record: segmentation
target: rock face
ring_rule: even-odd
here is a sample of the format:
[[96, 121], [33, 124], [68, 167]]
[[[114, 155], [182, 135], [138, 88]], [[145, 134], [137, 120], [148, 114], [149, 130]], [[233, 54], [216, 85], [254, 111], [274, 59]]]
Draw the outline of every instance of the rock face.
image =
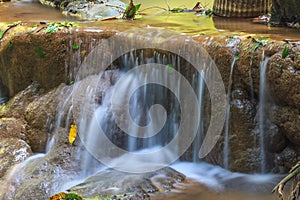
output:
[[[55, 34], [46, 34], [41, 31], [40, 34], [20, 34], [12, 38], [10, 42], [2, 43], [0, 47], [0, 61], [1, 82], [6, 91], [8, 97], [11, 98], [30, 85], [37, 82], [39, 86], [36, 91], [42, 93], [47, 92], [62, 83], [70, 84], [75, 80], [77, 71], [83, 59], [91, 50], [95, 46], [100, 43], [101, 39], [110, 37], [116, 33], [112, 31], [108, 31], [97, 33], [92, 33], [87, 37], [85, 37], [83, 32], [79, 31], [70, 32], [66, 31], [59, 32]], [[73, 49], [72, 44], [78, 44], [78, 49]]]
[[[68, 141], [69, 125], [74, 123], [78, 125], [81, 121], [79, 106], [90, 103], [83, 100], [87, 94], [85, 88], [100, 77], [88, 77], [82, 81], [77, 92], [72, 93], [73, 85], [59, 84], [68, 80], [69, 74], [65, 74], [65, 59], [70, 60], [74, 57], [78, 58], [78, 64], [68, 66], [67, 71], [73, 73], [72, 78], [76, 77], [78, 65], [85, 57], [84, 51], [90, 51], [88, 43], [92, 41], [99, 41], [113, 34], [112, 32], [96, 35], [87, 31], [86, 35], [76, 35], [76, 41], [84, 41], [80, 49], [69, 57], [61, 57], [49, 56], [49, 62], [43, 63], [42, 58], [26, 56], [20, 58], [18, 49], [5, 60], [3, 64], [8, 64], [10, 71], [1, 63], [0, 69], [3, 85], [8, 88], [11, 100], [1, 107], [0, 134], [0, 141], [7, 148], [6, 144], [14, 144], [15, 148], [8, 151], [17, 153], [8, 156], [1, 154], [5, 163], [1, 173], [5, 173], [11, 164], [7, 165], [5, 160], [15, 164], [31, 154], [30, 147], [34, 153], [45, 152], [47, 140], [53, 138], [53, 143], [48, 153], [24, 163], [9, 184], [4, 190], [6, 199], [45, 199], [64, 188], [64, 184], [68, 181], [86, 177], [83, 164], [90, 162], [82, 159], [84, 150], [78, 138], [72, 146]], [[265, 146], [268, 156], [268, 171], [277, 168], [284, 173], [295, 161], [299, 160], [300, 150], [299, 128], [300, 120], [299, 90], [300, 85], [299, 66], [300, 62], [299, 49], [297, 45], [271, 41], [266, 44], [250, 36], [244, 37], [221, 37], [217, 39], [206, 37], [193, 38], [201, 43], [214, 60], [222, 76], [226, 89], [230, 81], [231, 66], [234, 61], [229, 105], [231, 110], [229, 124], [229, 170], [244, 172], [258, 172], [260, 167], [259, 125], [258, 115], [259, 107], [259, 88], [261, 63], [266, 56], [270, 58], [267, 67], [266, 79], [268, 83], [270, 101], [267, 106], [268, 112], [266, 116]], [[139, 176], [120, 173], [112, 170], [105, 170], [88, 179], [83, 183], [69, 190], [84, 195], [91, 194], [96, 182], [99, 187], [93, 190], [93, 195], [103, 195], [97, 191], [108, 189], [113, 185], [117, 185], [123, 193], [138, 191], [142, 194], [171, 187], [178, 179], [183, 181], [183, 176], [167, 168], [161, 171]], [[107, 70], [108, 76], [103, 77], [102, 84], [98, 91], [100, 95], [94, 96], [93, 103], [102, 104], [103, 92], [115, 82], [118, 69]], [[222, 137], [214, 149], [205, 159], [211, 163], [223, 166], [223, 151], [224, 145]], [[59, 47], [68, 34], [55, 33], [51, 36], [43, 37], [48, 48], [46, 55], [52, 55], [57, 47], [52, 50], [47, 40], [53, 38], [53, 46], [57, 43]], [[42, 65], [35, 68], [36, 72], [31, 74], [27, 70], [29, 62], [38, 62]], [[13, 39], [14, 45], [25, 45], [24, 36], [19, 36]], [[16, 161], [18, 150], [26, 147], [26, 154], [22, 154], [21, 159]], [[289, 53], [285, 56], [281, 55], [286, 45]], [[114, 190], [106, 190], [105, 195], [116, 194]], [[99, 166], [103, 166], [97, 161], [90, 157], [91, 162]], [[47, 72], [47, 79], [38, 72], [44, 72], [44, 67]], [[29, 35], [28, 40], [33, 40], [37, 37]], [[192, 156], [188, 154], [184, 159], [191, 160]], [[9, 50], [3, 50], [1, 54], [7, 55]], [[114, 177], [108, 181], [100, 177]], [[192, 77], [192, 73], [188, 73], [187, 80]], [[118, 141], [120, 145], [128, 145], [122, 141]], [[55, 71], [58, 66], [64, 68]], [[53, 63], [58, 65], [51, 69]], [[32, 56], [35, 50], [30, 50]], [[116, 131], [113, 137], [118, 137]], [[24, 74], [20, 73], [24, 69]], [[164, 178], [160, 179], [161, 174]], [[210, 121], [206, 119], [205, 123]]]
[[[210, 39], [200, 40], [213, 58], [221, 73], [225, 86], [229, 83], [230, 71], [230, 66], [234, 59], [233, 55], [237, 54], [239, 58], [235, 63], [232, 80], [233, 80], [231, 106], [229, 139], [230, 149], [229, 169], [243, 172], [259, 170], [260, 162], [259, 144], [258, 117], [260, 70], [264, 51], [264, 55], [270, 58], [267, 67], [266, 77], [268, 85], [268, 101], [266, 117], [265, 144], [265, 148], [267, 152], [268, 168], [270, 170], [278, 164], [275, 154], [282, 152], [286, 148], [292, 148], [299, 156], [299, 149], [294, 147], [299, 145], [299, 140], [297, 132], [299, 133], [298, 123], [299, 115], [299, 94], [300, 90], [299, 61], [299, 49], [296, 44], [287, 44], [269, 41], [265, 47], [259, 44], [259, 40], [252, 38], [243, 38], [242, 42], [231, 45], [233, 41], [239, 38], [230, 38], [216, 39], [211, 43], [207, 43]], [[223, 166], [223, 160], [221, 152], [223, 151], [223, 139], [221, 139], [214, 149], [205, 160]], [[288, 49], [288, 53], [286, 57], [282, 58], [282, 52], [284, 48]], [[255, 45], [260, 45], [256, 49]], [[292, 165], [289, 162], [288, 166]], [[238, 92], [240, 89], [242, 93]]]

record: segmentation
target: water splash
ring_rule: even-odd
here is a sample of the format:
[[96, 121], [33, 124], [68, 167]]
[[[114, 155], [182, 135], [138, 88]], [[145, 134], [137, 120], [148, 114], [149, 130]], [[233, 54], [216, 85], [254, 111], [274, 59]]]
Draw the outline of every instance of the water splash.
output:
[[265, 192], [269, 193], [272, 189], [272, 188], [282, 177], [281, 175], [269, 174], [245, 174], [241, 173], [231, 172], [223, 168], [206, 163], [202, 162], [200, 163], [178, 162], [170, 166], [188, 177], [186, 178], [190, 178], [199, 182], [218, 192], [231, 191], [242, 191], [254, 193], [259, 192]]
[[231, 65], [229, 80], [226, 99], [227, 99], [226, 112], [225, 125], [224, 138], [223, 157], [223, 167], [226, 169], [230, 168], [229, 167], [229, 150], [230, 152], [229, 145], [229, 139], [230, 121], [230, 116], [231, 98], [232, 84], [233, 80], [232, 79], [234, 67], [236, 60], [236, 58], [234, 58]]
[[260, 155], [260, 167], [261, 173], [265, 173], [266, 171], [266, 157], [264, 135], [266, 127], [266, 111], [267, 107], [266, 94], [267, 83], [266, 82], [266, 74], [267, 66], [269, 59], [269, 57], [264, 57], [264, 53], [263, 55], [263, 59], [261, 63], [260, 70], [260, 74], [259, 93], [259, 135]]

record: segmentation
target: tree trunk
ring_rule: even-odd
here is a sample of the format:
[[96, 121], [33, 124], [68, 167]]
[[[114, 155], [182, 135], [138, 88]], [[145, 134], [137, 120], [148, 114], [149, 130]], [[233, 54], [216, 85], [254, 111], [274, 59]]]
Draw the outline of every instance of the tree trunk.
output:
[[266, 14], [268, 10], [269, 0], [215, 0], [214, 3], [213, 8], [214, 14], [225, 17], [256, 17], [260, 15]]

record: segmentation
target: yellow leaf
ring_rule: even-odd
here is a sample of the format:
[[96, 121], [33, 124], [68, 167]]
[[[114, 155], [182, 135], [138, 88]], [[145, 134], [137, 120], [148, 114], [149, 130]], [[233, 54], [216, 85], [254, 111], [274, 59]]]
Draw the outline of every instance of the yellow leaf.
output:
[[74, 140], [75, 141], [77, 134], [77, 129], [76, 125], [71, 125], [69, 135], [69, 140], [70, 144], [73, 144]]
[[60, 200], [65, 199], [66, 195], [64, 192], [60, 192], [60, 193], [54, 195], [47, 199], [50, 200]]

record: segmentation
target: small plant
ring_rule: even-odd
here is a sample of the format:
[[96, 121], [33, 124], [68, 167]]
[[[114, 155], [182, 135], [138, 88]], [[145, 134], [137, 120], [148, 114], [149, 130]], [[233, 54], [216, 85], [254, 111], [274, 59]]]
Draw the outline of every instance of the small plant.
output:
[[287, 46], [285, 46], [282, 52], [282, 57], [283, 59], [287, 57], [289, 53], [289, 47]]
[[133, 0], [130, 0], [130, 2], [127, 6], [122, 18], [125, 19], [134, 19], [136, 14], [139, 9], [141, 5], [141, 4], [134, 5]]
[[75, 50], [79, 49], [79, 45], [77, 44], [73, 44], [72, 47], [73, 50]]
[[167, 65], [168, 69], [168, 73], [172, 73], [174, 70], [173, 65], [171, 64], [169, 64]]

